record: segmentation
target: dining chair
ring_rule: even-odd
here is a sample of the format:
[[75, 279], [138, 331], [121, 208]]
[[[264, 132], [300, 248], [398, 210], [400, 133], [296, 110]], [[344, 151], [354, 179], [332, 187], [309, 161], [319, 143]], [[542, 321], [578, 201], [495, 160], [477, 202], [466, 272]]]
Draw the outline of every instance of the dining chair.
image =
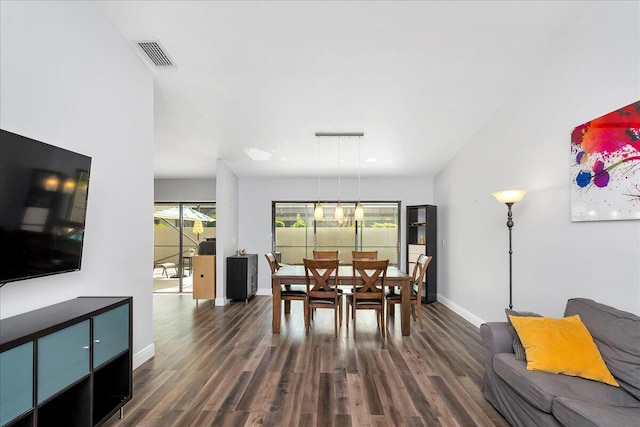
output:
[[320, 251], [314, 250], [313, 253], [314, 260], [338, 260], [339, 258], [339, 251]]
[[[305, 302], [307, 296], [306, 289], [298, 285], [281, 285], [280, 301], [284, 301], [285, 314], [290, 314], [291, 301], [300, 301]], [[269, 264], [272, 275], [279, 270], [281, 266], [278, 262], [274, 252], [270, 252], [264, 255]], [[306, 310], [306, 302], [304, 306]]]
[[342, 325], [342, 293], [338, 293], [338, 260], [319, 260], [303, 259], [305, 270], [307, 300], [306, 298], [305, 321], [305, 327], [306, 335], [308, 335], [311, 318], [311, 311], [314, 309], [334, 309], [334, 322], [335, 336], [338, 337], [338, 324]]
[[[416, 318], [416, 312], [421, 330], [423, 328], [422, 312], [421, 308], [422, 292], [424, 286], [423, 283], [426, 271], [433, 257], [421, 254], [416, 263], [413, 270], [411, 282], [411, 291], [410, 300], [412, 317], [415, 322]], [[390, 313], [393, 309], [392, 305], [397, 304], [401, 304], [402, 300], [401, 294], [395, 293], [393, 289], [385, 295], [386, 302], [387, 320], [387, 324], [389, 324], [389, 317]]]
[[368, 260], [373, 261], [377, 260], [378, 252], [379, 251], [352, 251], [352, 260]]
[[[356, 338], [356, 312], [360, 309], [376, 310], [378, 324], [381, 328], [381, 333], [384, 340], [386, 334], [385, 329], [384, 304], [384, 291], [389, 260], [369, 261], [371, 260], [353, 260], [353, 277], [352, 282], [353, 290], [353, 294], [348, 294], [346, 299], [351, 312], [351, 317], [353, 320], [353, 337]], [[349, 322], [349, 311], [347, 314], [347, 329]]]

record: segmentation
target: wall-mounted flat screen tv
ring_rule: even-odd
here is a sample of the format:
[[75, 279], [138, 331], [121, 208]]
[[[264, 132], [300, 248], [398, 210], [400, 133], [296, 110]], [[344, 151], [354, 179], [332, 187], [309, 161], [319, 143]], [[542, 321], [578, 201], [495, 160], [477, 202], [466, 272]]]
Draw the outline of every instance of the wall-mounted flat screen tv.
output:
[[0, 284], [31, 278], [79, 270], [81, 266], [91, 161], [90, 157], [38, 141], [0, 129]]

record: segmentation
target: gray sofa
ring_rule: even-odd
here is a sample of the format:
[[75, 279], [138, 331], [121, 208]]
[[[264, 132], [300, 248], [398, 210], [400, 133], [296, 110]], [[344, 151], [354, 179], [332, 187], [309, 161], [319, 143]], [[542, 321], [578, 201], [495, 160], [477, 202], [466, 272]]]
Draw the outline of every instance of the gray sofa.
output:
[[577, 298], [567, 301], [565, 316], [579, 314], [583, 322], [590, 332], [608, 368], [619, 384], [619, 388], [583, 378], [526, 370], [526, 361], [516, 360], [507, 322], [491, 322], [481, 325], [480, 331], [487, 353], [483, 391], [485, 398], [514, 426], [609, 426], [613, 427], [640, 426], [640, 317], [587, 299]]

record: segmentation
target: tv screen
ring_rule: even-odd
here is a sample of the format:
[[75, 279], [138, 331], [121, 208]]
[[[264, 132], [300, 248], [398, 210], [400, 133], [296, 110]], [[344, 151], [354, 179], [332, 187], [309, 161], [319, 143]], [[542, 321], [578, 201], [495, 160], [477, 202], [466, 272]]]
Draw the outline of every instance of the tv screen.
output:
[[0, 284], [30, 278], [79, 270], [81, 264], [91, 161], [90, 157], [15, 134], [4, 130], [0, 130]]

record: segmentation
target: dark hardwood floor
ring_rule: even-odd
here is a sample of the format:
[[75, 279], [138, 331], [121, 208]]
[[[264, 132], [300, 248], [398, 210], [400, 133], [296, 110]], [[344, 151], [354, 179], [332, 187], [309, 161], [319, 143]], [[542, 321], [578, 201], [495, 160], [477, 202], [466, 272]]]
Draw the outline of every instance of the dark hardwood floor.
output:
[[301, 303], [292, 302], [292, 314], [283, 317], [280, 335], [271, 334], [271, 297], [252, 297], [248, 305], [237, 301], [226, 307], [215, 307], [208, 300], [196, 306], [190, 295], [154, 295], [154, 337], [156, 356], [134, 371], [134, 398], [125, 407], [125, 419], [119, 420], [115, 415], [106, 426], [320, 426], [508, 426], [506, 422], [483, 397], [481, 390], [484, 350], [481, 344], [478, 329], [439, 303], [422, 306], [425, 328], [420, 330], [417, 322], [412, 321], [411, 337], [401, 337], [399, 318], [391, 319], [386, 343], [382, 341], [376, 326], [375, 311], [358, 312], [357, 339], [343, 322], [338, 339], [334, 337], [332, 310], [317, 310], [309, 335], [305, 337]]

